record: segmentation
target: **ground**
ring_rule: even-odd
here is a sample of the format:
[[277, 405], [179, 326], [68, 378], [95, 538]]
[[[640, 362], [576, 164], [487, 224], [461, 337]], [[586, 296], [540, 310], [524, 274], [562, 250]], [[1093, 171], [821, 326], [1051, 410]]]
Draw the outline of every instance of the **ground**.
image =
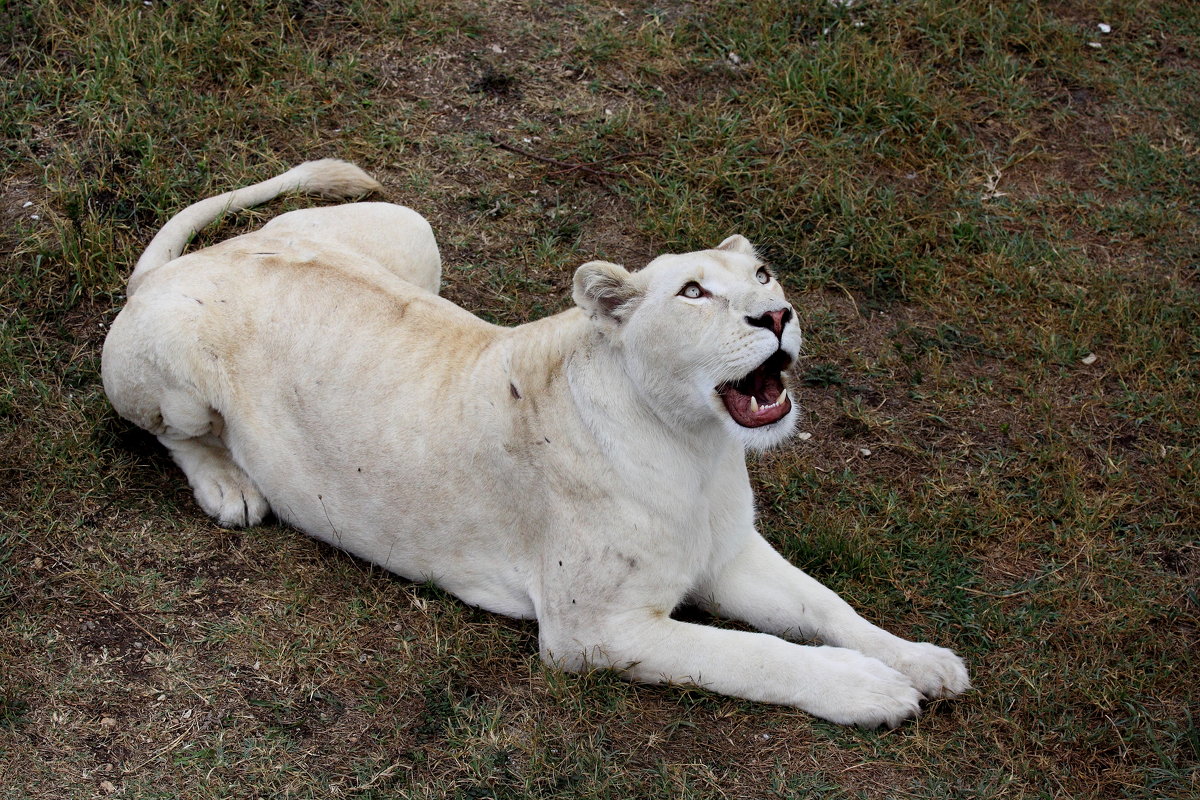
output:
[[[707, 798], [1183, 797], [1200, 795], [1200, 481], [1200, 219], [1200, 10], [1190, 2], [988, 3], [981, 0], [565, 3], [449, 0], [37, 3], [0, 4], [0, 236], [5, 257], [0, 293], [0, 798], [120, 797]], [[99, 351], [136, 257], [165, 219], [192, 201], [330, 155], [355, 161], [384, 182], [386, 197], [428, 215], [444, 250], [447, 296], [492, 321], [510, 325], [566, 308], [574, 266], [596, 257], [637, 267], [658, 252], [698, 249], [742, 232], [767, 254], [794, 299], [808, 343], [791, 379], [805, 411], [800, 437], [751, 463], [763, 532], [789, 557], [897, 634], [953, 647], [968, 660], [976, 689], [891, 732], [842, 729], [797, 712], [680, 688], [635, 686], [606, 673], [570, 677], [538, 663], [535, 625], [474, 610], [435, 588], [404, 582], [277, 524], [231, 532], [206, 519], [157, 443], [114, 415], [98, 381]], [[303, 203], [287, 201], [225, 220], [199, 237], [199, 247]]]

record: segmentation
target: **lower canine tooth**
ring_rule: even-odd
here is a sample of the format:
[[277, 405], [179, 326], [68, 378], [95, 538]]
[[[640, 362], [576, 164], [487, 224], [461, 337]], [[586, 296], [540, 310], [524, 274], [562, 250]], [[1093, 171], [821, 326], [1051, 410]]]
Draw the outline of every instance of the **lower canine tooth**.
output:
[[759, 409], [759, 405], [756, 397], [752, 396], [751, 395], [750, 408], [751, 413], [758, 413]]

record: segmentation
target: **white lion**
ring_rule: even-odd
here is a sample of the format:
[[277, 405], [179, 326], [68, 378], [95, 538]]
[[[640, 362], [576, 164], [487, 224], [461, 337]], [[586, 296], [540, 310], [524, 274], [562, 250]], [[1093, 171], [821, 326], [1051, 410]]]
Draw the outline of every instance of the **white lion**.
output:
[[[511, 329], [490, 325], [438, 296], [441, 260], [430, 226], [413, 210], [385, 203], [359, 203], [285, 213], [254, 232], [181, 257], [189, 237], [221, 215], [294, 191], [340, 198], [362, 196], [379, 185], [351, 164], [329, 160], [305, 163], [274, 179], [194, 204], [169, 221], [151, 243], [130, 278], [128, 303], [113, 324], [102, 355], [104, 388], [120, 414], [157, 435], [186, 474], [201, 507], [225, 526], [257, 524], [268, 514], [411, 580], [432, 580], [468, 603], [499, 613], [538, 620], [542, 658], [565, 669], [613, 668], [638, 681], [696, 685], [734, 696], [794, 706], [837, 723], [890, 726], [918, 713], [922, 697], [952, 696], [970, 687], [964, 663], [950, 650], [897, 637], [862, 619], [844, 600], [787, 562], [757, 533], [744, 452], [777, 444], [792, 432], [797, 414], [782, 376], [801, 346], [801, 333], [782, 289], [744, 237], [733, 235], [711, 250], [658, 257], [636, 273], [598, 260], [574, 273], [574, 309]], [[748, 623], [764, 633], [720, 629], [674, 620], [670, 613], [683, 602]], [[825, 646], [803, 646], [779, 637], [821, 639]]]

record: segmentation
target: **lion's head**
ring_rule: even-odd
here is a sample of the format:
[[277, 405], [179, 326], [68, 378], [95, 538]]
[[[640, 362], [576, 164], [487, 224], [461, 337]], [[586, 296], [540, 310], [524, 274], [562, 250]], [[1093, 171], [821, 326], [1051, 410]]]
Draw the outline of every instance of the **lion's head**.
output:
[[614, 351], [644, 399], [662, 417], [685, 426], [719, 423], [746, 446], [761, 449], [779, 443], [792, 432], [798, 414], [785, 386], [783, 370], [796, 359], [803, 339], [794, 313], [780, 285], [745, 238], [735, 234], [711, 250], [658, 257], [636, 273], [607, 262], [589, 262], [576, 271], [573, 296]]

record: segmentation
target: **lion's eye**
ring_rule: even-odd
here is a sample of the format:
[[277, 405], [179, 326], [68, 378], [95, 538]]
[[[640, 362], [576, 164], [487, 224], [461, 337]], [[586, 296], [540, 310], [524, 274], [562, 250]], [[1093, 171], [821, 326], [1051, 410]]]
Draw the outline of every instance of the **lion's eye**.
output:
[[698, 299], [703, 297], [708, 294], [697, 282], [689, 282], [680, 290], [679, 295], [692, 299]]
[[771, 279], [771, 275], [766, 268], [760, 267], [756, 273], [756, 277], [759, 282], [764, 285], [769, 283]]

